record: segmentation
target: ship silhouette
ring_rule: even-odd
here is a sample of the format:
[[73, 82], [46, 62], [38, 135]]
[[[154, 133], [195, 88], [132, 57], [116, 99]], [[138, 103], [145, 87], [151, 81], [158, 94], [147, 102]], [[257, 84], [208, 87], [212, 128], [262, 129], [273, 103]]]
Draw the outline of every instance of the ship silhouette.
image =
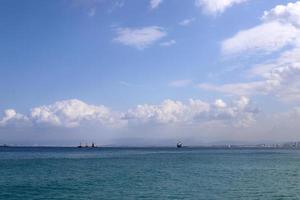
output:
[[178, 142], [177, 144], [177, 148], [182, 148], [183, 145], [182, 142]]
[[79, 148], [96, 148], [96, 145], [93, 141], [90, 147], [87, 142], [86, 144], [85, 142], [85, 145], [82, 145], [81, 141], [79, 146], [76, 147]]

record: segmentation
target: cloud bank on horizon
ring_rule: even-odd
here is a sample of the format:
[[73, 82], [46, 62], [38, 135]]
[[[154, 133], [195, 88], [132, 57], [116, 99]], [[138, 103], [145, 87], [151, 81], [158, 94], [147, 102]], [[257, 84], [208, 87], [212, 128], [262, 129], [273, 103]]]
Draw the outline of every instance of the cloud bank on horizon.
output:
[[249, 98], [242, 97], [228, 105], [221, 99], [217, 99], [212, 103], [191, 99], [186, 103], [180, 102], [182, 101], [164, 100], [160, 105], [139, 105], [124, 112], [113, 111], [104, 105], [90, 105], [82, 101], [75, 99], [59, 101], [52, 104], [32, 108], [28, 114], [17, 113], [14, 109], [8, 109], [4, 111], [4, 115], [0, 121], [0, 126], [4, 127], [18, 125], [29, 126], [50, 126], [72, 128], [86, 125], [94, 125], [112, 128], [119, 128], [129, 124], [141, 125], [146, 123], [161, 124], [181, 123], [186, 124], [196, 123], [199, 121], [208, 122], [217, 120], [225, 124], [237, 126], [246, 127], [254, 121], [253, 117], [256, 113], [257, 109], [251, 106]]
[[[198, 100], [190, 100], [186, 103], [178, 101], [166, 100], [158, 105], [139, 105], [124, 112], [119, 112], [113, 111], [102, 105], [97, 106], [87, 104], [77, 99], [55, 102], [54, 104], [32, 108], [28, 114], [21, 114], [12, 109], [5, 110], [3, 118], [0, 121], [0, 133], [18, 128], [23, 130], [30, 133], [37, 129], [42, 130], [46, 130], [52, 134], [56, 132], [64, 132], [65, 129], [71, 130], [73, 135], [69, 136], [70, 139], [81, 129], [90, 130], [82, 137], [76, 137], [82, 140], [89, 138], [89, 134], [97, 133], [98, 137], [92, 138], [98, 142], [99, 137], [103, 139], [99, 140], [104, 143], [109, 141], [104, 139], [103, 132], [105, 132], [106, 138], [111, 139], [107, 134], [111, 134], [115, 137], [125, 137], [121, 134], [125, 134], [129, 137], [160, 138], [175, 136], [177, 127], [209, 126], [216, 127], [217, 125], [221, 127], [223, 126], [227, 127], [236, 126], [247, 127], [254, 121], [255, 109], [250, 109], [249, 100], [245, 98], [242, 98], [229, 106], [220, 99], [211, 104]], [[150, 135], [145, 134], [145, 130], [149, 130], [149, 126], [153, 132], [157, 127], [160, 132], [155, 132]], [[8, 134], [7, 138], [11, 138]]]
[[[83, 139], [89, 138], [89, 134], [95, 134], [102, 137], [102, 134], [112, 134], [112, 138], [108, 135], [103, 142], [113, 142], [111, 140], [116, 137], [125, 137], [121, 134], [128, 133], [127, 137], [164, 138], [166, 139], [174, 137], [183, 138], [197, 137], [198, 133], [204, 134], [221, 139], [226, 140], [226, 137], [240, 137], [234, 134], [246, 134], [240, 138], [248, 137], [249, 141], [257, 139], [264, 129], [258, 131], [249, 135], [249, 131], [257, 128], [260, 111], [258, 107], [251, 102], [249, 98], [243, 96], [230, 102], [225, 102], [221, 99], [217, 99], [213, 102], [207, 102], [199, 100], [191, 99], [186, 102], [176, 101], [168, 99], [157, 105], [151, 105], [147, 104], [139, 105], [124, 112], [112, 110], [104, 105], [91, 105], [79, 100], [75, 99], [59, 101], [52, 104], [32, 108], [29, 113], [25, 114], [19, 113], [13, 109], [9, 109], [5, 110], [2, 119], [0, 119], [0, 133], [4, 134], [16, 129], [24, 131], [22, 134], [36, 130], [42, 130], [47, 129], [47, 132], [59, 132], [68, 129], [75, 134], [83, 129], [91, 132], [75, 137]], [[267, 123], [279, 125], [278, 130], [282, 130], [285, 124], [277, 124], [272, 120], [287, 120], [296, 121], [300, 119], [300, 108], [297, 107], [286, 113], [278, 113], [268, 116]], [[144, 135], [142, 131], [147, 131], [151, 132], [151, 135]], [[298, 123], [295, 123], [294, 129], [297, 131]], [[94, 136], [94, 140], [98, 141], [100, 139]], [[188, 134], [181, 132], [189, 130]], [[229, 133], [224, 134], [224, 130]], [[156, 130], [154, 133], [150, 131]], [[32, 138], [33, 142], [36, 139]]]
[[[0, 142], [27, 144], [63, 144], [72, 141], [93, 140], [101, 144], [139, 144], [152, 145], [159, 141], [169, 141], [184, 140], [192, 144], [203, 142], [236, 141], [262, 141], [297, 140], [299, 136], [300, 100], [300, 1], [283, 1], [279, 6], [264, 1], [261, 8], [250, 0], [197, 0], [180, 4], [192, 8], [195, 13], [166, 17], [171, 8], [180, 9], [177, 3], [160, 0], [146, 0], [147, 4], [141, 2], [136, 13], [132, 15], [133, 1], [93, 1], [89, 2], [75, 1], [77, 6], [87, 8], [88, 25], [107, 22], [101, 29], [96, 31], [98, 40], [101, 31], [104, 41], [80, 44], [87, 52], [85, 56], [86, 62], [77, 66], [75, 61], [81, 60], [81, 54], [85, 54], [71, 39], [60, 45], [74, 48], [71, 53], [54, 61], [49, 59], [50, 64], [61, 66], [55, 71], [46, 71], [46, 79], [40, 80], [39, 84], [49, 88], [65, 70], [71, 81], [73, 71], [78, 70], [72, 83], [89, 83], [81, 88], [83, 93], [92, 90], [93, 96], [109, 104], [113, 98], [100, 96], [108, 93], [121, 97], [114, 106], [88, 104], [91, 99], [77, 93], [77, 98], [68, 98], [75, 93], [63, 95], [66, 90], [74, 91], [75, 86], [68, 84], [65, 77], [55, 89], [66, 83], [65, 90], [53, 94], [58, 99], [67, 99], [62, 101], [43, 99], [54, 103], [46, 105], [41, 101], [34, 102], [39, 106], [25, 109], [21, 112], [13, 108], [7, 109], [2, 105], [3, 113], [0, 117]], [[228, 21], [234, 21], [230, 16], [226, 16], [225, 12], [237, 13], [243, 21], [249, 19], [238, 11], [241, 7], [251, 6], [262, 11], [251, 23], [238, 23], [231, 26], [223, 25], [221, 32], [217, 29], [223, 17]], [[79, 41], [85, 33], [92, 39], [95, 33], [88, 32], [80, 27]], [[23, 88], [20, 84], [12, 86], [9, 92]], [[98, 96], [93, 94], [99, 90], [99, 85], [104, 92]], [[24, 60], [33, 65], [42, 61]], [[115, 80], [122, 89], [112, 86]], [[97, 54], [90, 54], [89, 49], [97, 50]], [[36, 88], [37, 82], [32, 82], [30, 88]], [[64, 68], [64, 65], [76, 66], [72, 69]], [[33, 68], [29, 73], [39, 71]], [[68, 63], [63, 59], [72, 58]], [[23, 103], [19, 100], [14, 105]], [[90, 99], [86, 102], [80, 99]], [[2, 72], [10, 71], [5, 68]], [[48, 55], [54, 54], [51, 50]], [[121, 96], [124, 91], [123, 100]]]

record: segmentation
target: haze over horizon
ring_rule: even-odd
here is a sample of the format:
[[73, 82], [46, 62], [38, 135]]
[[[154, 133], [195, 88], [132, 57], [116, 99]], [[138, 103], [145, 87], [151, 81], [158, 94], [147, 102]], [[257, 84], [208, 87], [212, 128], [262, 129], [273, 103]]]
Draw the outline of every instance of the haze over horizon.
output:
[[0, 55], [0, 144], [39, 145], [73, 145], [83, 141], [95, 142], [99, 145], [171, 145], [180, 140], [190, 145], [231, 143], [250, 143], [300, 141], [300, 1], [284, 0], [263, 1], [259, 0], [109, 0], [65, 0], [47, 1], [29, 0], [25, 1], [3, 0], [0, 7]]

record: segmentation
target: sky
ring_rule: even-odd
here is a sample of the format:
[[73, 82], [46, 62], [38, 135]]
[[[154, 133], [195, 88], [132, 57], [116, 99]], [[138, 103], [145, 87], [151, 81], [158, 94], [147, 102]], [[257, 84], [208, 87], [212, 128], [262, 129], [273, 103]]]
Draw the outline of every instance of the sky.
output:
[[300, 140], [300, 33], [300, 1], [284, 0], [123, 0], [56, 0], [50, 1], [28, 0], [1, 0], [0, 8], [0, 144], [27, 145], [76, 145], [80, 142], [95, 142], [99, 145], [139, 146], [172, 145], [179, 141], [187, 145], [238, 143], [267, 143]]

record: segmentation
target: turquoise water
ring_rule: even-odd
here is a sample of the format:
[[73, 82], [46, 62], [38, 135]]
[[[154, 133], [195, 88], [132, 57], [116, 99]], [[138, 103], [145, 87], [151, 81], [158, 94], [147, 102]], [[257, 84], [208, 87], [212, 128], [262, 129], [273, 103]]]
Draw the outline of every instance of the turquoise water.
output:
[[196, 149], [188, 148], [184, 149], [160, 148], [125, 148], [121, 149], [115, 148], [86, 149], [66, 148], [0, 148], [0, 199], [84, 199], [201, 199], [205, 200], [214, 199], [267, 199], [300, 199], [300, 151], [292, 150], [248, 150]]

